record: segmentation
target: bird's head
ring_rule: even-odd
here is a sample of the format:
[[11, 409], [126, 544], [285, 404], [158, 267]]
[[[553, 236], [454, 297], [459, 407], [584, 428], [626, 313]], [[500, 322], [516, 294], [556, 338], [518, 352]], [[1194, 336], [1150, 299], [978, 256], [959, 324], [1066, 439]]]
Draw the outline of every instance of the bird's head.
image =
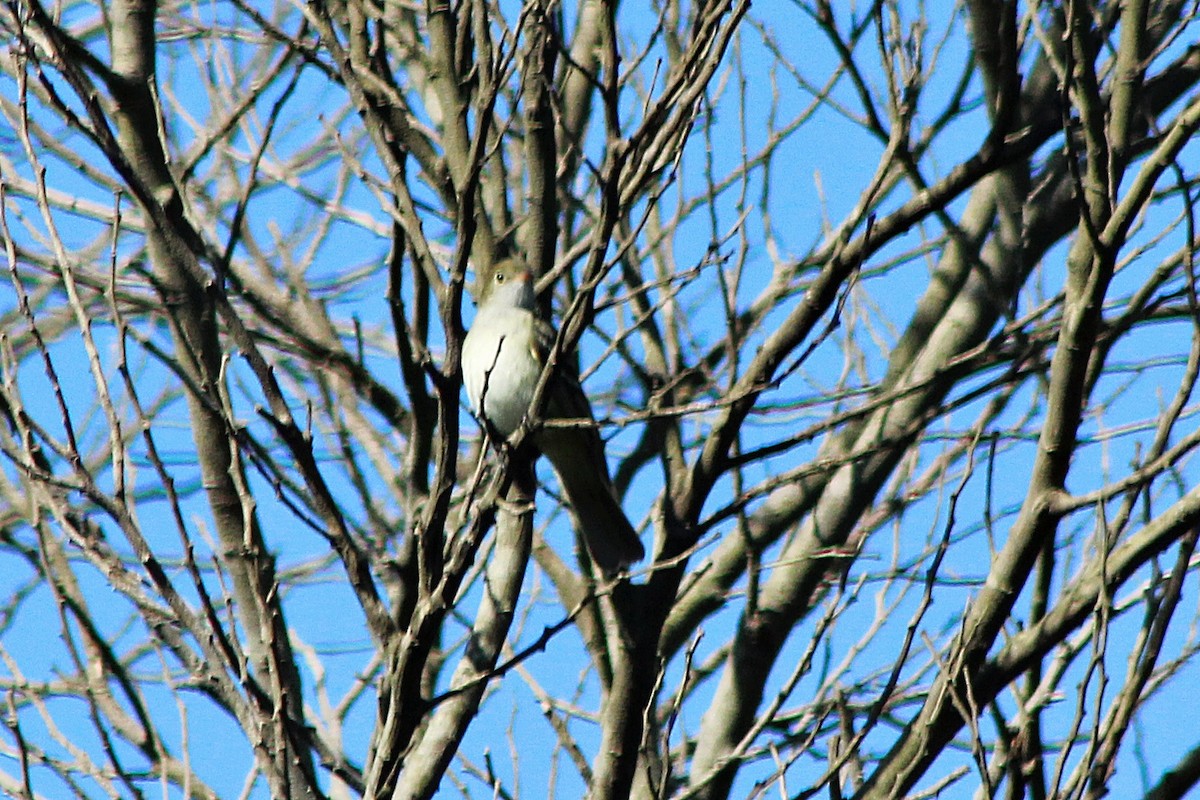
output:
[[479, 275], [476, 284], [477, 303], [480, 308], [489, 305], [504, 307], [512, 307], [533, 310], [535, 302], [533, 275], [525, 265], [514, 259], [504, 259]]

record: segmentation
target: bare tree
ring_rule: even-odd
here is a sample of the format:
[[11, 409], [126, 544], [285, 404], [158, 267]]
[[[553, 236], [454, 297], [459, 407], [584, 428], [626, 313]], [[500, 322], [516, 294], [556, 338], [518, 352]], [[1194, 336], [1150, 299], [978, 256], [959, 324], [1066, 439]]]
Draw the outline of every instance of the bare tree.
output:
[[[786, 3], [440, 2], [181, 3], [5, 1], [0, 139], [0, 227], [12, 289], [0, 303], [0, 655], [6, 734], [0, 737], [0, 790], [15, 797], [429, 797], [433, 795], [678, 798], [855, 796], [1179, 797], [1200, 781], [1200, 738], [1193, 717], [1199, 618], [1184, 593], [1198, 584], [1200, 315], [1195, 265], [1200, 69], [1196, 5], [1178, 0], [1044, 3]], [[466, 415], [459, 364], [469, 279], [512, 256], [530, 266], [557, 337], [523, 427], [504, 442]], [[598, 425], [621, 504], [649, 555], [616, 577], [595, 568], [533, 443], [543, 425]], [[579, 371], [596, 419], [542, 419], [547, 387], [564, 371]]]

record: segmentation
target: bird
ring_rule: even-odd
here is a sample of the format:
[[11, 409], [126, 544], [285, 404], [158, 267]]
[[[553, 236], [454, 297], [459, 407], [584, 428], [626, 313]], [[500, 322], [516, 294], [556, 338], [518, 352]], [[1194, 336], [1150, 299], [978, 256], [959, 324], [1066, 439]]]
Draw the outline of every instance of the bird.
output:
[[[476, 316], [464, 340], [461, 359], [463, 380], [472, 410], [506, 439], [516, 431], [526, 416], [555, 339], [554, 327], [537, 315], [532, 273], [517, 259], [503, 259], [476, 277]], [[578, 531], [594, 564], [609, 577], [645, 557], [642, 542], [619, 504], [608, 470], [604, 443], [595, 424], [590, 403], [575, 373], [560, 364], [547, 390], [543, 419], [586, 420], [592, 424], [537, 428], [532, 435], [534, 447], [550, 461], [569, 506]]]

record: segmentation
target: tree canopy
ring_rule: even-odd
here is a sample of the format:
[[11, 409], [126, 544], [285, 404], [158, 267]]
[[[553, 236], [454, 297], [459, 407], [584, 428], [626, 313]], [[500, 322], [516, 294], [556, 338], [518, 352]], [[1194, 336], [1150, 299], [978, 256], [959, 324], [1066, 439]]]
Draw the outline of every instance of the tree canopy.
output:
[[[1197, 574], [1200, 317], [1195, 265], [1200, 69], [1196, 5], [1175, 0], [836, 4], [825, 0], [657, 0], [653, 3], [316, 0], [305, 3], [9, 0], [0, 12], [4, 44], [0, 81], [0, 233], [12, 290], [0, 295], [0, 670], [6, 728], [0, 736], [0, 791], [16, 797], [761, 797], [1180, 797], [1200, 780], [1200, 740], [1191, 711], [1198, 672]], [[506, 257], [528, 265], [557, 338], [524, 425], [507, 442], [488, 435], [462, 401], [460, 359], [473, 279]], [[550, 425], [596, 425], [623, 509], [648, 556], [616, 577], [591, 564], [551, 470], [527, 445]], [[578, 371], [596, 419], [543, 419], [544, 390], [561, 370]]]

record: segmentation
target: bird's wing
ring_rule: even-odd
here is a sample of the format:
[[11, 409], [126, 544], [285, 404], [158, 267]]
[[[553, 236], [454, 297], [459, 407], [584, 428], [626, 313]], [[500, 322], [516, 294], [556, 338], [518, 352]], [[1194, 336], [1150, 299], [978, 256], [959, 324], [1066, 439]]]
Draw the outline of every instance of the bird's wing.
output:
[[[594, 420], [591, 408], [581, 384], [575, 359], [563, 357], [558, 362], [545, 415], [549, 418]], [[547, 362], [557, 336], [555, 329], [546, 321], [539, 319], [537, 323], [537, 334], [535, 338], [538, 362], [544, 366]]]

